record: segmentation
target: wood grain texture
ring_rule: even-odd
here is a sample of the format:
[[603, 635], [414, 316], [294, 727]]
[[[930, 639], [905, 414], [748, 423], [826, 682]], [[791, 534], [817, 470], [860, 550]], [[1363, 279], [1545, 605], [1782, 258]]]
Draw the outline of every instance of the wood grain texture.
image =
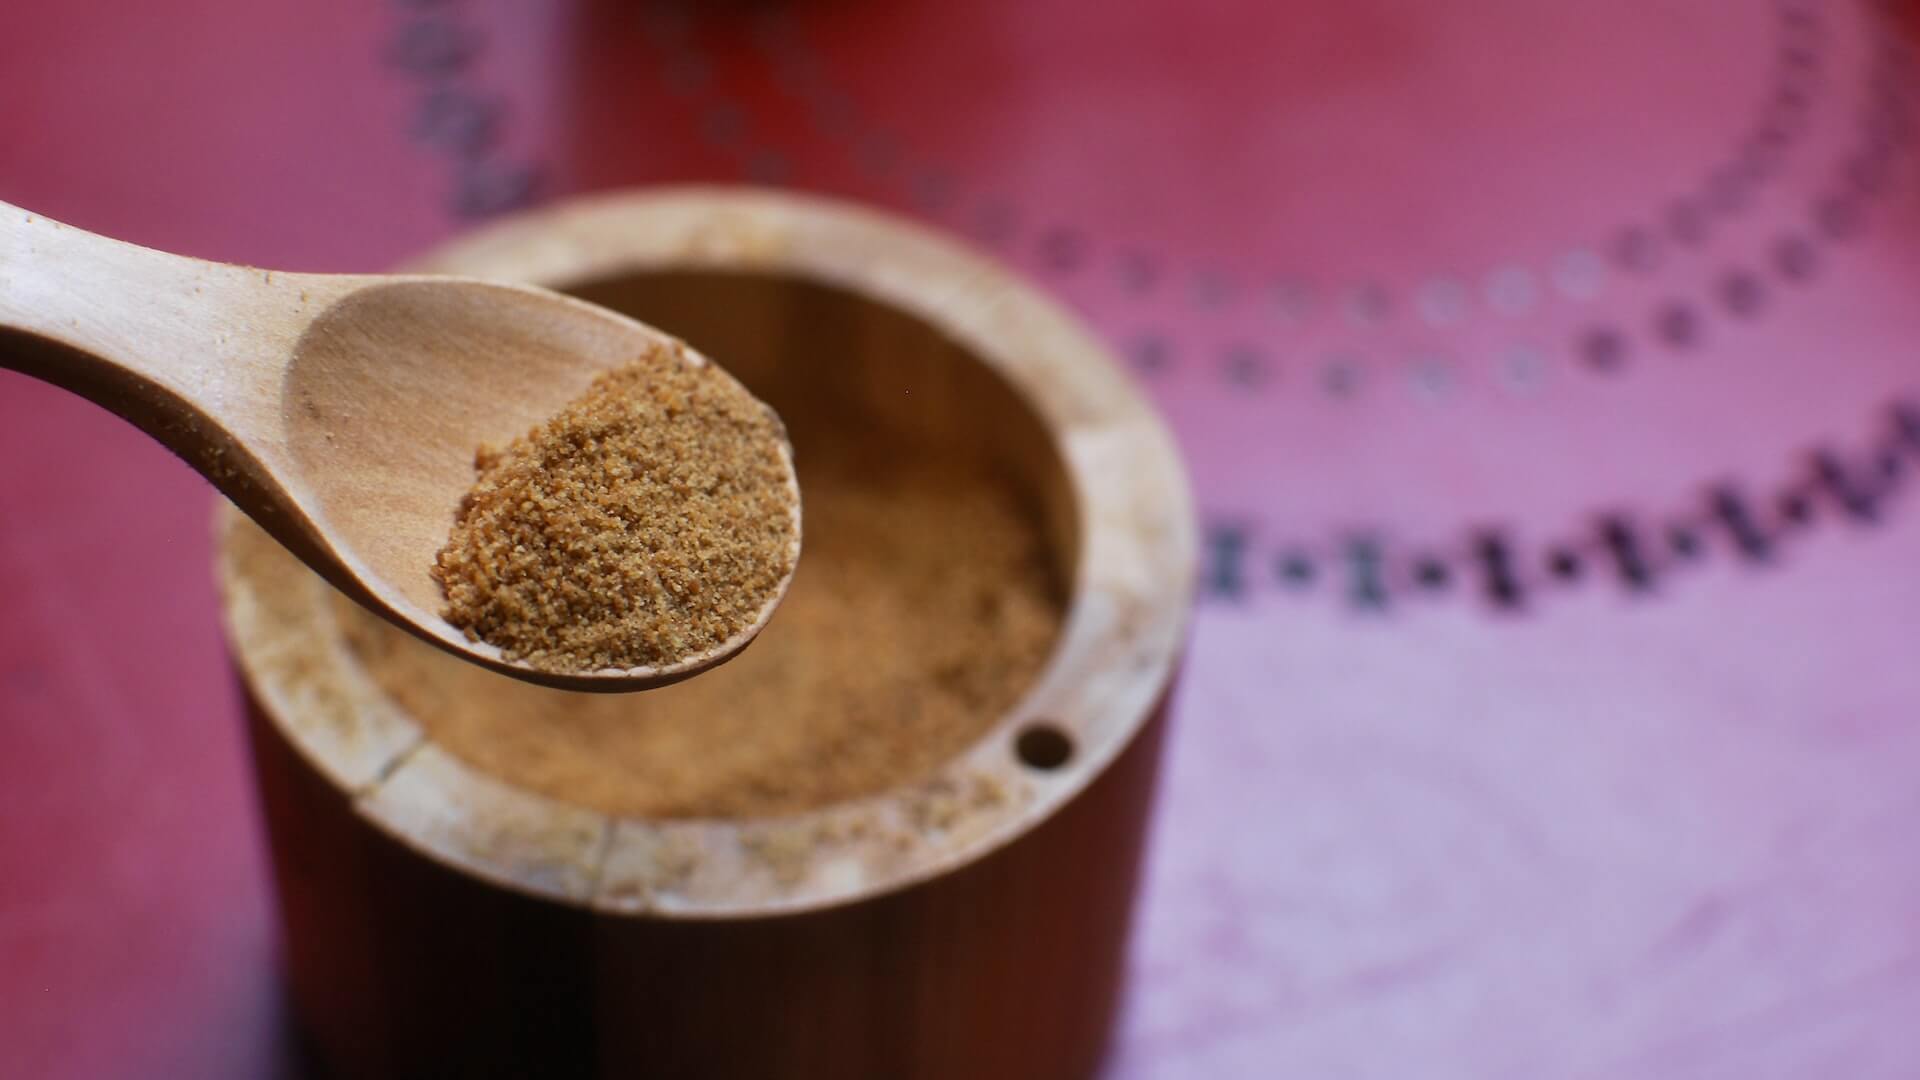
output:
[[284, 928], [286, 969], [302, 1035], [324, 1074], [346, 1077], [479, 1076], [847, 1077], [1050, 1078], [1092, 1076], [1105, 1053], [1120, 998], [1124, 952], [1166, 724], [1163, 701], [1114, 763], [1072, 803], [1012, 844], [968, 866], [877, 899], [789, 916], [713, 920], [634, 917], [557, 904], [487, 885], [406, 845], [354, 812], [351, 796], [323, 780], [256, 703], [249, 719]]
[[351, 1075], [416, 1075], [447, 1039], [467, 1039], [449, 1058], [509, 1075], [536, 1059], [581, 1075], [1074, 1077], [1094, 1070], [1111, 1026], [1169, 684], [1185, 637], [1195, 546], [1186, 486], [1169, 438], [1102, 349], [1065, 314], [996, 266], [921, 228], [839, 204], [753, 192], [696, 190], [599, 198], [508, 221], [434, 257], [426, 268], [537, 281], [643, 317], [717, 356], [772, 405], [824, 393], [850, 409], [831, 437], [884, 445], [875, 432], [904, 427], [950, 452], [997, 462], [1042, 518], [1069, 588], [1067, 617], [1052, 657], [1027, 693], [975, 744], [933, 774], [879, 795], [774, 819], [738, 821], [620, 819], [509, 787], [442, 751], [373, 687], [331, 625], [324, 586], [231, 514], [221, 524], [229, 630], [255, 706], [254, 734], [286, 914], [296, 1004], [323, 1055]]

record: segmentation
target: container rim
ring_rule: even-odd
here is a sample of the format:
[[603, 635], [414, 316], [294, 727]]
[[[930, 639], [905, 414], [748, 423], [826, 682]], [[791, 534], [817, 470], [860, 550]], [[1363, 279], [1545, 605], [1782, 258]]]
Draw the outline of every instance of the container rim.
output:
[[1171, 435], [1110, 354], [1072, 315], [1007, 269], [944, 234], [894, 215], [822, 197], [737, 187], [676, 187], [616, 192], [572, 199], [496, 221], [443, 245], [405, 268], [565, 287], [647, 272], [721, 271], [792, 277], [862, 295], [928, 323], [990, 367], [1032, 410], [1054, 441], [1079, 522], [1069, 606], [1052, 657], [1023, 696], [979, 740], [927, 778], [880, 794], [777, 818], [734, 821], [625, 819], [509, 786], [438, 747], [358, 668], [335, 625], [326, 587], [310, 573], [269, 581], [242, 549], [248, 522], [224, 503], [216, 511], [217, 560], [226, 629], [237, 665], [265, 719], [374, 826], [432, 859], [513, 890], [614, 915], [711, 920], [793, 913], [847, 904], [900, 889], [977, 861], [1051, 817], [1096, 779], [1132, 741], [1163, 699], [1185, 640], [1195, 578], [1197, 537], [1188, 485]]

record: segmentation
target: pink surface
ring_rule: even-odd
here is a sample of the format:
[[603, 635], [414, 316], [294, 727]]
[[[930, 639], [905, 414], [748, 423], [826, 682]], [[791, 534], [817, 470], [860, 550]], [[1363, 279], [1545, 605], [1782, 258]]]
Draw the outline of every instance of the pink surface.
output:
[[[1114, 1076], [1814, 1078], [1920, 1076], [1920, 859], [1907, 839], [1920, 815], [1920, 521], [1908, 490], [1920, 475], [1920, 217], [1911, 58], [1865, 3], [1205, 2], [855, 2], [758, 9], [461, 0], [295, 7], [194, 0], [163, 14], [96, 1], [23, 8], [0, 43], [0, 198], [134, 239], [223, 258], [310, 268], [376, 268], [503, 207], [577, 190], [684, 179], [762, 179], [887, 204], [973, 236], [1069, 300], [1126, 355], [1188, 449], [1207, 529], [1206, 592], [1181, 700]], [[257, 1076], [286, 1068], [264, 864], [209, 583], [205, 485], [141, 436], [63, 393], [0, 372], [0, 1076]]]

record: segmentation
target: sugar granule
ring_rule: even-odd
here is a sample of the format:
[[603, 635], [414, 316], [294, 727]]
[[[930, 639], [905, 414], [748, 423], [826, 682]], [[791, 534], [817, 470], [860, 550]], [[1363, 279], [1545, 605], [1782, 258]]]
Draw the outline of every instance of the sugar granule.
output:
[[717, 649], [754, 625], [790, 576], [797, 558], [798, 512], [783, 427], [773, 412], [728, 375], [675, 343], [597, 377], [584, 395], [502, 450], [483, 446], [476, 455], [477, 482], [458, 507], [454, 526], [431, 571], [446, 595], [445, 617], [472, 639], [497, 645], [508, 659], [553, 672], [671, 666]]

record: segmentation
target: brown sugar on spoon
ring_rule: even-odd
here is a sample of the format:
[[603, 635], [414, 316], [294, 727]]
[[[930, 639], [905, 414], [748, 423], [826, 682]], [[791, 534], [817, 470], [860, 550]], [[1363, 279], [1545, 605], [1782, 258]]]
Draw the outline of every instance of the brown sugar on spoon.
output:
[[445, 617], [472, 639], [496, 645], [508, 659], [553, 672], [670, 667], [715, 652], [758, 625], [791, 576], [799, 551], [799, 517], [786, 436], [779, 419], [729, 375], [676, 343], [598, 376], [584, 395], [502, 450], [482, 446], [476, 456], [477, 481], [458, 509], [453, 529], [432, 570], [446, 597]]

